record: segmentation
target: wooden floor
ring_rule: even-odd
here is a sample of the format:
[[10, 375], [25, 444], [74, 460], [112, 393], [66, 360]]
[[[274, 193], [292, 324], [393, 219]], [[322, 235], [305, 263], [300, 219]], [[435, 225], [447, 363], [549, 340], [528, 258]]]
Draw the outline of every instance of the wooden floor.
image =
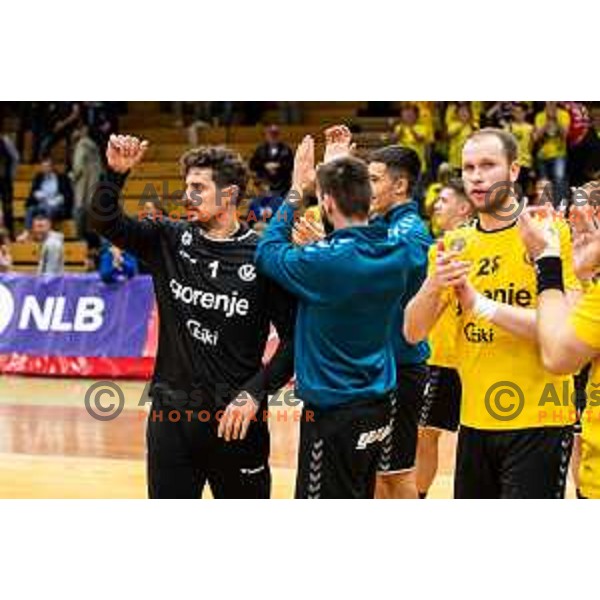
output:
[[[13, 377], [0, 376], [0, 498], [146, 498], [146, 488], [144, 455], [146, 409], [138, 405], [144, 385], [140, 382], [119, 382], [125, 395], [125, 409], [115, 420], [103, 422], [93, 419], [84, 408], [84, 394], [93, 381], [85, 380]], [[286, 408], [289, 418], [284, 422], [284, 414], [271, 420], [272, 447], [271, 462], [274, 483], [273, 498], [291, 498], [293, 494], [298, 434], [298, 424], [289, 413], [296, 409]], [[440, 472], [430, 494], [434, 498], [451, 498], [455, 435], [444, 434], [441, 444]], [[204, 497], [211, 497], [207, 490]]]
[[[34, 378], [1, 376], [0, 381], [0, 498], [145, 498], [146, 494], [144, 453], [146, 409], [138, 405], [144, 385], [140, 382], [119, 382], [125, 395], [125, 409], [115, 420], [103, 422], [93, 419], [84, 408], [84, 394], [93, 381], [89, 380]], [[292, 408], [282, 408], [271, 421], [272, 446], [271, 463], [273, 471], [273, 496], [277, 498], [291, 498], [293, 494], [298, 434], [298, 423], [293, 421]], [[448, 435], [443, 445], [442, 471], [433, 491], [432, 496], [450, 497], [453, 441]], [[286, 422], [281, 411], [288, 411]]]

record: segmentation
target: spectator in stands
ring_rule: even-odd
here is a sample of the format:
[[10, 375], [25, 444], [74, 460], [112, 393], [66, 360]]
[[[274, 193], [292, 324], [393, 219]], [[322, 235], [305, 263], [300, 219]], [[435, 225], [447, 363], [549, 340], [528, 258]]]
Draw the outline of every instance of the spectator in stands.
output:
[[90, 135], [88, 126], [82, 124], [73, 132], [72, 139], [74, 146], [70, 178], [72, 182], [74, 202], [73, 216], [77, 226], [78, 238], [87, 239], [88, 235], [85, 216], [89, 199], [100, 179], [102, 171], [102, 161], [98, 147]]
[[[19, 154], [23, 157], [23, 161], [29, 164], [33, 164], [38, 162], [40, 157], [41, 142], [48, 134], [46, 122], [47, 102], [19, 102], [19, 124], [17, 134], [17, 147]], [[31, 154], [28, 160], [25, 157], [25, 137], [27, 132], [31, 132], [31, 141], [32, 143]]]
[[526, 118], [527, 112], [527, 106], [520, 102], [513, 103], [511, 119], [504, 127], [513, 134], [517, 141], [518, 145], [518, 160], [520, 167], [519, 177], [517, 181], [521, 186], [523, 194], [528, 195], [531, 188], [532, 179], [534, 175], [533, 170], [533, 136], [534, 128], [532, 124], [527, 122]]
[[101, 155], [101, 159], [104, 160], [104, 156], [110, 135], [116, 132], [118, 128], [118, 114], [116, 102], [84, 102], [82, 109], [82, 120], [88, 127], [89, 135], [96, 144], [99, 149]]
[[570, 117], [568, 112], [558, 107], [558, 103], [554, 101], [546, 101], [544, 110], [538, 113], [535, 118], [534, 140], [538, 145], [538, 171], [540, 176], [551, 180], [554, 188], [554, 205], [558, 205], [560, 199], [567, 196], [566, 172], [567, 164], [567, 136], [570, 124]]
[[45, 212], [39, 212], [33, 215], [31, 231], [25, 232], [25, 236], [20, 236], [19, 241], [29, 242], [30, 241], [41, 245], [40, 259], [38, 265], [38, 274], [43, 274], [58, 275], [64, 273], [64, 237], [62, 233], [52, 230], [52, 224], [50, 219]]
[[269, 194], [273, 196], [285, 196], [289, 191], [291, 184], [291, 178], [293, 167], [294, 155], [290, 147], [280, 140], [280, 129], [275, 125], [270, 125], [265, 132], [265, 142], [257, 147], [250, 161], [250, 168], [254, 171], [258, 178], [267, 182], [269, 189]]
[[427, 127], [419, 122], [419, 109], [415, 104], [407, 103], [402, 105], [400, 120], [394, 130], [394, 140], [397, 144], [411, 149], [415, 151], [420, 158], [422, 172], [425, 172], [427, 168]]
[[277, 211], [283, 202], [283, 196], [275, 196], [271, 194], [268, 185], [263, 180], [259, 180], [256, 185], [257, 191], [257, 195], [252, 200], [249, 207], [247, 219], [248, 225], [252, 228], [256, 228], [257, 224], [262, 223], [267, 224]]
[[48, 105], [44, 122], [45, 133], [41, 141], [40, 150], [42, 156], [48, 155], [54, 146], [59, 142], [64, 139], [66, 140], [66, 151], [65, 156], [67, 165], [71, 157], [71, 148], [70, 141], [71, 135], [81, 117], [81, 103], [77, 102], [53, 102]]
[[13, 198], [13, 186], [19, 161], [19, 155], [12, 141], [8, 135], [0, 135], [0, 205], [3, 215], [4, 226], [7, 228], [10, 238], [14, 239]]
[[486, 127], [507, 128], [511, 122], [515, 103], [510, 101], [499, 101], [493, 103], [485, 112], [483, 119]]
[[137, 274], [139, 269], [137, 260], [135, 256], [128, 252], [124, 251], [104, 240], [101, 247], [99, 255], [99, 273], [102, 280], [107, 284], [129, 279], [133, 277]]
[[0, 229], [0, 273], [10, 272], [12, 268], [12, 260], [9, 243], [10, 241], [9, 235], [6, 230]]
[[462, 149], [464, 144], [471, 134], [478, 129], [478, 124], [473, 115], [471, 107], [469, 102], [459, 102], [456, 106], [455, 114], [447, 118], [447, 137], [449, 141], [448, 161], [453, 169], [460, 173], [462, 166]]
[[34, 176], [29, 197], [26, 203], [27, 209], [25, 223], [26, 229], [31, 229], [33, 214], [42, 210], [54, 221], [70, 218], [72, 213], [73, 199], [73, 193], [70, 181], [64, 174], [56, 172], [51, 158], [47, 157], [42, 160], [39, 173]]

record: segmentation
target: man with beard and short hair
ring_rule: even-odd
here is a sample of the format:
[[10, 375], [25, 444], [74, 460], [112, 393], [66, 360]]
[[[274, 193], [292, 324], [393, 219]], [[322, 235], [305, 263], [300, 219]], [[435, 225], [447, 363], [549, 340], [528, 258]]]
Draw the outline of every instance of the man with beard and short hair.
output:
[[[263, 417], [268, 395], [280, 389], [293, 375], [293, 327], [295, 320], [295, 303], [280, 287], [256, 272], [254, 256], [259, 236], [238, 219], [238, 202], [244, 195], [248, 171], [240, 155], [223, 147], [203, 147], [187, 151], [180, 160], [185, 189], [186, 220], [138, 218], [124, 214], [119, 197], [129, 171], [141, 161], [148, 144], [130, 136], [111, 136], [107, 151], [108, 173], [96, 190], [87, 211], [94, 230], [144, 262], [152, 276], [159, 313], [159, 342], [150, 394], [152, 402], [147, 429], [148, 494], [153, 498], [199, 498], [207, 482], [216, 498], [268, 498], [272, 487], [269, 460], [270, 440], [267, 420]], [[276, 352], [266, 365], [262, 361], [272, 322], [281, 340]], [[171, 421], [172, 408], [180, 416]]]
[[[517, 142], [509, 132], [486, 128], [469, 137], [462, 151], [462, 173], [466, 191], [478, 214], [477, 221], [473, 226], [456, 230], [444, 236], [443, 247], [431, 261], [429, 275], [418, 293], [410, 302], [405, 313], [405, 335], [413, 343], [426, 338], [443, 313], [450, 314], [455, 326], [456, 358], [463, 389], [454, 492], [456, 498], [564, 498], [567, 471], [573, 437], [573, 416], [567, 411], [554, 412], [553, 394], [561, 396], [564, 390], [572, 391], [572, 377], [552, 375], [539, 360], [536, 326], [536, 308], [538, 301], [535, 270], [516, 226], [520, 206], [510, 193], [519, 174]], [[565, 258], [565, 288], [576, 294], [580, 285], [571, 267], [572, 248], [568, 226], [557, 222], [553, 229]]]

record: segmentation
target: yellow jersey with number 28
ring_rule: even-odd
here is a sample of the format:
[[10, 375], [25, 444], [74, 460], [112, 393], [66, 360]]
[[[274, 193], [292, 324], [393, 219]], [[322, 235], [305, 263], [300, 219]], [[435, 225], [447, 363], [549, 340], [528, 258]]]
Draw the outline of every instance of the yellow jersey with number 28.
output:
[[[462, 311], [453, 292], [448, 290], [449, 305], [446, 309], [453, 323], [446, 326], [456, 332], [455, 359], [463, 387], [461, 410], [461, 425], [484, 430], [511, 430], [550, 426], [562, 426], [574, 422], [575, 417], [571, 397], [573, 391], [572, 376], [555, 376], [544, 369], [537, 344], [513, 334], [484, 318]], [[459, 259], [469, 261], [471, 265], [469, 280], [478, 292], [496, 301], [534, 311], [537, 306], [537, 288], [534, 268], [521, 239], [515, 222], [503, 229], [490, 232], [482, 231], [478, 224], [446, 233], [444, 239], [445, 249], [460, 251]], [[558, 229], [564, 261], [565, 288], [574, 290], [581, 289], [572, 267], [572, 249], [569, 229], [563, 221], [552, 225]]]

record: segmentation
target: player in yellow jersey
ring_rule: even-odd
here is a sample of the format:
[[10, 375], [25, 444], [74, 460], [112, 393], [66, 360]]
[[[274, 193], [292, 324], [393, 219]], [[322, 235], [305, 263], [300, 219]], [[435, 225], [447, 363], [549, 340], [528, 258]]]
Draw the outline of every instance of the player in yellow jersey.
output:
[[[553, 412], [555, 395], [572, 393], [572, 377], [553, 375], [544, 368], [538, 353], [536, 323], [537, 290], [534, 268], [516, 226], [520, 206], [509, 192], [519, 174], [517, 142], [509, 132], [496, 129], [484, 129], [474, 134], [467, 140], [462, 153], [462, 173], [466, 191], [478, 214], [476, 225], [447, 233], [443, 242], [450, 252], [441, 253], [426, 281], [407, 307], [404, 326], [406, 338], [411, 344], [426, 338], [445, 310], [456, 325], [456, 358], [463, 389], [455, 477], [455, 498], [551, 498], [564, 496], [566, 476], [573, 438], [571, 413]], [[555, 229], [565, 256], [565, 287], [570, 290], [579, 290], [579, 284], [570, 265], [572, 251], [568, 227], [557, 222]]]
[[[586, 283], [585, 293], [574, 308], [564, 293], [564, 277], [569, 268], [570, 257], [563, 254], [548, 235], [544, 235], [534, 221], [531, 215], [544, 210], [536, 207], [525, 212], [520, 219], [521, 233], [531, 255], [536, 258], [537, 283], [540, 293], [537, 311], [538, 316], [537, 325], [541, 358], [545, 367], [554, 373], [575, 373], [591, 360], [592, 365], [587, 388], [587, 406], [581, 420], [582, 425], [581, 455], [578, 496], [585, 498], [600, 498], [600, 286], [596, 280], [600, 272], [600, 232], [597, 210], [575, 210], [571, 217], [574, 234], [574, 266], [577, 276]], [[600, 200], [600, 181], [584, 187], [591, 206]]]
[[[457, 432], [459, 423], [461, 388], [460, 378], [455, 367], [454, 344], [455, 333], [452, 328], [454, 324], [451, 315], [445, 313], [436, 324], [428, 337], [431, 353], [429, 360], [429, 378], [420, 412], [416, 470], [417, 487], [420, 498], [425, 498], [437, 472], [439, 439], [442, 431]], [[473, 214], [473, 206], [466, 195], [462, 181], [455, 179], [449, 181], [441, 190], [437, 201], [434, 206], [434, 215], [442, 232], [448, 232], [468, 224]], [[434, 263], [436, 246], [432, 246], [429, 255], [429, 265]]]

